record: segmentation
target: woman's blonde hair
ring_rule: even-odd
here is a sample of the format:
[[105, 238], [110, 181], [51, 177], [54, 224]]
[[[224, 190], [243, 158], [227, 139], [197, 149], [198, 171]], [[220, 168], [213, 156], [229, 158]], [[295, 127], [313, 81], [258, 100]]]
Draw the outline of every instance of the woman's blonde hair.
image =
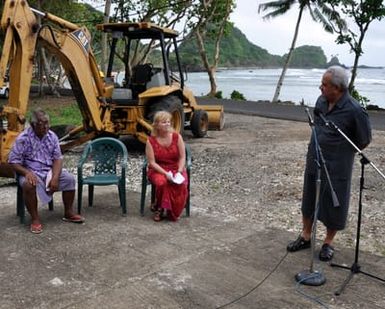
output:
[[171, 124], [170, 129], [170, 131], [173, 131], [172, 122], [172, 116], [169, 112], [165, 111], [159, 111], [155, 113], [153, 120], [153, 126], [152, 135], [156, 136], [158, 134], [158, 130], [157, 127], [158, 123], [163, 121], [170, 120]]

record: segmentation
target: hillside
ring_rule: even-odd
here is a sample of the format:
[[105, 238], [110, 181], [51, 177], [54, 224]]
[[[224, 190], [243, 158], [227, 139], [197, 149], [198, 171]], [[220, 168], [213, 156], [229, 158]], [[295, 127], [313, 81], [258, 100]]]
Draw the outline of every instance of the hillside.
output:
[[[265, 49], [251, 43], [241, 31], [234, 26], [227, 36], [224, 37], [221, 43], [220, 60], [219, 67], [282, 67], [286, 55], [280, 56], [271, 54]], [[313, 46], [300, 46], [295, 49], [290, 67], [299, 67], [304, 68], [311, 67], [322, 68], [327, 66], [327, 59], [321, 47]], [[187, 66], [190, 71], [199, 71], [203, 69], [201, 59], [197, 51], [196, 40], [190, 40], [181, 44], [180, 49], [181, 59], [183, 59], [183, 64]], [[213, 55], [214, 42], [206, 41], [206, 49], [210, 55]]]

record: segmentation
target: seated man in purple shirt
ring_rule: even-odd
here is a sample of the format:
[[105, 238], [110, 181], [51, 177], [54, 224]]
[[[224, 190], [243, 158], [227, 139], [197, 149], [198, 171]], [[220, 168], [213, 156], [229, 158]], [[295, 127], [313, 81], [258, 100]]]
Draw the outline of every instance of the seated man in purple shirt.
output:
[[74, 214], [73, 209], [76, 182], [74, 176], [62, 169], [62, 161], [63, 161], [58, 138], [54, 132], [49, 129], [49, 117], [42, 109], [37, 109], [32, 112], [30, 122], [31, 126], [23, 131], [17, 138], [13, 146], [9, 155], [9, 162], [13, 167], [15, 172], [19, 175], [19, 184], [21, 185], [27, 209], [31, 216], [31, 224], [30, 228], [31, 232], [37, 234], [42, 232], [42, 226], [38, 212], [38, 198], [43, 205], [51, 201], [53, 193], [57, 191], [62, 191], [62, 195], [64, 206], [64, 215], [63, 220], [68, 222], [81, 223], [85, 221], [81, 216]]

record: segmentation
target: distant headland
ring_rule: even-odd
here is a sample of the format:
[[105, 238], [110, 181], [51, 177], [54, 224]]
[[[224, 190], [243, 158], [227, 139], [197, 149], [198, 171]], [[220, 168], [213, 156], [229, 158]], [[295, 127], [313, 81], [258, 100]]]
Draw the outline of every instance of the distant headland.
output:
[[[269, 68], [279, 68], [283, 66], [285, 58], [287, 54], [280, 56], [271, 54], [265, 49], [250, 42], [242, 32], [234, 26], [223, 39], [220, 46], [220, 60], [219, 67], [230, 68], [246, 68], [250, 67]], [[315, 46], [305, 45], [295, 48], [290, 64], [290, 68], [326, 68], [332, 65], [341, 65], [348, 68], [345, 64], [341, 64], [337, 56], [334, 56], [328, 61], [323, 50], [320, 46]], [[183, 63], [190, 72], [204, 71], [203, 65], [197, 50], [196, 40], [188, 40], [181, 44], [179, 51]], [[209, 55], [213, 55], [214, 43], [210, 40], [206, 42], [206, 49]], [[374, 67], [362, 65], [360, 68], [366, 68], [381, 69], [384, 67]]]

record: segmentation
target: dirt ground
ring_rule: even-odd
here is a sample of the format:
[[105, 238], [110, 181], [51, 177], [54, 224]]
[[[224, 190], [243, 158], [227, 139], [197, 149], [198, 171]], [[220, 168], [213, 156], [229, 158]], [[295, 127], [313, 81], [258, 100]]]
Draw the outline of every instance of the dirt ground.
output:
[[[104, 194], [99, 194], [94, 207], [84, 207], [85, 225], [71, 226], [60, 221], [61, 214], [60, 195], [55, 194], [55, 211], [51, 212], [41, 209], [44, 231], [40, 236], [28, 233], [28, 219], [26, 226], [18, 224], [14, 209], [15, 187], [11, 186], [0, 186], [3, 231], [0, 274], [2, 295], [1, 308], [127, 308], [128, 302], [132, 308], [220, 308], [225, 304], [241, 299], [230, 308], [319, 308], [317, 304], [295, 292], [293, 276], [308, 263], [308, 251], [286, 255], [285, 245], [300, 231], [301, 218], [300, 207], [306, 150], [311, 131], [307, 123], [227, 113], [224, 131], [210, 131], [206, 138], [194, 139], [189, 131], [185, 133], [185, 141], [191, 145], [193, 160], [191, 187], [191, 218], [182, 217], [178, 223], [153, 223], [149, 209], [142, 218], [139, 214], [140, 172], [144, 148], [130, 139], [125, 140], [129, 154], [127, 181], [128, 217], [119, 216], [117, 193], [107, 187]], [[365, 269], [383, 275], [383, 257], [385, 253], [385, 228], [383, 221], [385, 182], [371, 166], [366, 166], [361, 237], [361, 248]], [[323, 265], [328, 281], [321, 289], [306, 289], [310, 295], [316, 295], [331, 308], [384, 308], [383, 285], [358, 275], [339, 299], [332, 293], [348, 274]], [[356, 234], [360, 168], [358, 157], [355, 163], [348, 228], [337, 235], [335, 261], [352, 261]], [[365, 153], [377, 168], [385, 171], [385, 160], [383, 153], [385, 138], [383, 131], [374, 131], [372, 143]], [[82, 150], [81, 147], [65, 154], [65, 166], [76, 174], [76, 162]], [[50, 104], [69, 104], [70, 98], [39, 100], [43, 108]], [[317, 250], [325, 229], [319, 224]]]

